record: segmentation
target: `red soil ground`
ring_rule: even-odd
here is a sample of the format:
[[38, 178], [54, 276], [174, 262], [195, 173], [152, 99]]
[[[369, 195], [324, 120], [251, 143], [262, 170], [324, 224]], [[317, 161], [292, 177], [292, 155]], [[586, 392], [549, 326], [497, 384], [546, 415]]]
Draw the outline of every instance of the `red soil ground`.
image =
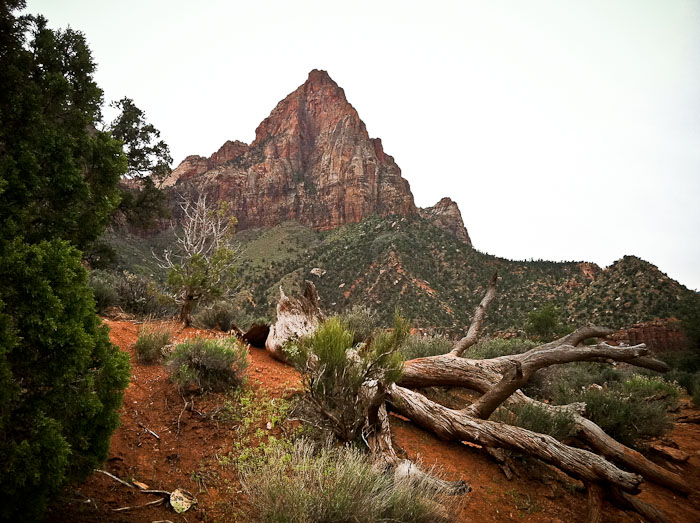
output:
[[[105, 320], [111, 329], [111, 340], [132, 357], [132, 380], [125, 393], [120, 426], [112, 437], [110, 455], [103, 469], [123, 479], [142, 482], [152, 489], [173, 490], [180, 487], [195, 495], [199, 504], [181, 516], [162, 505], [115, 512], [118, 508], [145, 504], [159, 498], [126, 487], [100, 473], [93, 473], [83, 484], [69, 487], [51, 508], [48, 519], [52, 522], [177, 522], [250, 521], [254, 518], [233, 466], [220, 464], [220, 458], [227, 455], [242, 436], [234, 421], [220, 421], [205, 415], [218, 409], [228, 398], [222, 394], [181, 397], [162, 365], [142, 365], [135, 360], [133, 347], [140, 325], [132, 322]], [[520, 461], [517, 465], [519, 476], [509, 481], [490, 457], [471, 444], [440, 442], [430, 433], [394, 416], [391, 421], [395, 444], [411, 458], [442, 469], [447, 479], [466, 479], [474, 489], [460, 501], [455, 514], [456, 521], [490, 522], [512, 520], [528, 522], [583, 522], [586, 512], [586, 495], [580, 486], [556, 471], [533, 460]], [[697, 489], [688, 499], [654, 485], [644, 484], [641, 498], [664, 511], [672, 522], [700, 521], [700, 424], [679, 423], [667, 438], [690, 455], [688, 462], [676, 468]], [[299, 389], [299, 376], [293, 369], [271, 358], [265, 351], [253, 348], [249, 352], [248, 385], [259, 397], [288, 398]], [[213, 337], [225, 335], [170, 324], [177, 342], [199, 336]], [[606, 504], [605, 521], [625, 523], [641, 521], [636, 514], [626, 513]], [[687, 406], [679, 414], [698, 414]]]

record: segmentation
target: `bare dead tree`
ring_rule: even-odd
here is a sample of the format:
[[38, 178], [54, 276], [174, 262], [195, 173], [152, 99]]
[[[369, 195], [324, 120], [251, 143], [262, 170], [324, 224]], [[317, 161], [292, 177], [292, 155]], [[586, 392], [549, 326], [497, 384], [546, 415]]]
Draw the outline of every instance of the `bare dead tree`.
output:
[[[603, 338], [611, 333], [610, 329], [593, 326], [584, 327], [555, 341], [543, 344], [521, 354], [478, 360], [463, 357], [478, 340], [488, 307], [496, 294], [497, 276], [493, 277], [476, 312], [466, 335], [446, 354], [406, 361], [402, 378], [397, 383], [385, 384], [374, 380], [365, 384], [369, 407], [364, 432], [367, 443], [378, 466], [409, 477], [424, 477], [425, 473], [413, 464], [397, 458], [391, 440], [387, 407], [446, 440], [467, 441], [477, 444], [505, 465], [510, 451], [526, 454], [554, 466], [574, 478], [581, 480], [588, 489], [589, 521], [600, 521], [604, 499], [637, 512], [649, 521], [665, 521], [661, 511], [635, 497], [643, 480], [650, 481], [683, 495], [690, 494], [690, 488], [679, 475], [648, 460], [640, 453], [623, 445], [608, 435], [597, 425], [583, 416], [584, 404], [554, 406], [530, 398], [521, 391], [537, 370], [554, 365], [583, 361], [620, 362], [661, 372], [669, 370], [664, 363], [655, 359], [643, 344], [630, 347], [614, 347], [602, 341], [593, 345], [580, 345], [585, 339]], [[506, 424], [487, 420], [498, 407], [528, 403], [553, 413], [565, 411], [572, 416], [575, 438], [585, 449], [565, 444], [550, 436]], [[476, 401], [459, 409], [451, 409], [430, 400], [415, 389], [433, 386], [463, 387], [481, 394]], [[448, 492], [461, 493], [470, 490], [465, 482], [449, 483], [434, 479], [434, 486]], [[306, 325], [315, 325], [316, 316], [308, 318]], [[281, 346], [284, 336], [278, 336], [274, 345]], [[284, 311], [278, 322], [284, 320]]]
[[206, 194], [200, 194], [196, 201], [184, 197], [179, 204], [182, 214], [180, 233], [174, 226], [176, 240], [175, 244], [163, 251], [162, 255], [153, 254], [161, 268], [168, 270], [168, 284], [173, 292], [173, 297], [180, 307], [179, 319], [187, 326], [191, 323], [191, 315], [194, 307], [200, 300], [212, 297], [225, 295], [233, 287], [236, 255], [232, 240], [237, 221], [230, 213], [225, 203], [221, 203], [215, 208], [207, 204]]

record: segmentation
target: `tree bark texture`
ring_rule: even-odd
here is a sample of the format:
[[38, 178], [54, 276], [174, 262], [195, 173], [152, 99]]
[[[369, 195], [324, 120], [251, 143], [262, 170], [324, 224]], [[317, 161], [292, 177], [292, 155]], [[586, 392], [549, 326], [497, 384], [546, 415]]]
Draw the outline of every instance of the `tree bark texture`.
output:
[[283, 343], [292, 338], [300, 338], [308, 335], [313, 332], [318, 324], [323, 318], [319, 305], [319, 297], [314, 284], [306, 280], [303, 297], [297, 298], [287, 297], [280, 286], [280, 298], [277, 305], [277, 320], [270, 328], [265, 344], [266, 350], [270, 352], [272, 356], [281, 361], [288, 362], [282, 351]]

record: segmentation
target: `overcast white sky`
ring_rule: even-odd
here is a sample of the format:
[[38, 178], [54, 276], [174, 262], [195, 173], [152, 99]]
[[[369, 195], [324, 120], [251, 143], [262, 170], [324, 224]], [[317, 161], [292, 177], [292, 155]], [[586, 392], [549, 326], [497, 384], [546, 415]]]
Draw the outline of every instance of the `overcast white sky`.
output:
[[700, 289], [700, 4], [697, 0], [553, 1], [300, 1], [28, 0], [28, 12], [45, 14], [51, 27], [71, 27], [84, 31], [98, 66], [96, 78], [108, 101], [129, 95], [161, 131], [178, 164], [187, 154], [211, 155], [227, 138], [251, 142], [256, 128], [280, 100], [304, 82], [311, 68], [326, 69], [361, 115], [371, 136], [382, 138], [386, 152], [394, 156], [421, 207], [431, 205], [445, 195], [457, 201], [476, 249], [512, 259], [588, 260], [605, 266], [627, 254], [639, 255], [690, 288]]

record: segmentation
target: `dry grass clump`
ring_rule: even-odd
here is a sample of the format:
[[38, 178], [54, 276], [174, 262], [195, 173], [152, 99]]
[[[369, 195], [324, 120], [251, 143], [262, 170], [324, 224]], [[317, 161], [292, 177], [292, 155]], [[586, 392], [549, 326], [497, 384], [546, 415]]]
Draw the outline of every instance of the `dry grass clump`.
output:
[[152, 363], [161, 359], [164, 355], [164, 350], [171, 342], [172, 335], [171, 330], [164, 326], [147, 324], [140, 327], [137, 340], [134, 346], [136, 354], [138, 360], [144, 363]]
[[241, 467], [241, 481], [258, 517], [265, 522], [313, 523], [332, 522], [342, 523], [399, 521], [409, 523], [430, 523], [444, 520], [446, 511], [442, 504], [446, 498], [420, 482], [398, 479], [373, 467], [365, 453], [349, 446], [335, 447], [328, 445], [317, 448], [308, 440], [298, 439], [291, 448], [276, 446], [272, 448], [264, 461], [257, 461]]

